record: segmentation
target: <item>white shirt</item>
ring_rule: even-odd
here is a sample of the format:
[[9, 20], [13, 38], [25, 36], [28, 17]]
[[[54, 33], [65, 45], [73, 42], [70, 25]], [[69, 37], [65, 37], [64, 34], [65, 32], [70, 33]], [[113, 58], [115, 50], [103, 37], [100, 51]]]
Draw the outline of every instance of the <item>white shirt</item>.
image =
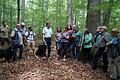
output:
[[21, 32], [17, 30], [19, 29], [15, 28], [11, 33], [11, 37], [14, 37], [15, 33], [15, 31], [18, 31], [19, 39], [20, 45], [23, 45], [23, 37], [21, 33], [19, 33]]
[[32, 31], [27, 31], [25, 34], [25, 35], [27, 38], [27, 40], [34, 41], [34, 38], [36, 34]]
[[43, 37], [48, 38], [50, 38], [51, 37], [53, 33], [51, 28], [44, 27], [43, 30], [43, 35], [44, 33]]

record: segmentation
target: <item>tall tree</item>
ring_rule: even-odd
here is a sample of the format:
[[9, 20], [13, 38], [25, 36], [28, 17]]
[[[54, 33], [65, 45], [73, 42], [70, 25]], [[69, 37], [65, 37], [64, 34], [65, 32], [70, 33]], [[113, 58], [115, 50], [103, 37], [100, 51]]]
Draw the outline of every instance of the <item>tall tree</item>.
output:
[[21, 22], [20, 21], [20, 0], [17, 0], [17, 23]]
[[24, 23], [25, 18], [24, 20], [25, 12], [25, 0], [21, 0], [21, 22], [22, 20]]
[[86, 26], [91, 33], [93, 34], [97, 31], [96, 30], [100, 23], [100, 11], [99, 7], [101, 0], [88, 0], [87, 9], [87, 13]]
[[105, 11], [104, 12], [103, 21], [103, 25], [108, 26], [109, 24], [110, 16], [112, 11], [112, 7], [114, 2], [114, 0], [109, 0], [109, 3], [107, 4], [109, 4], [107, 8], [109, 8]]
[[68, 15], [67, 24], [69, 25], [73, 25], [73, 17], [72, 4], [72, 0], [67, 0], [67, 17]]

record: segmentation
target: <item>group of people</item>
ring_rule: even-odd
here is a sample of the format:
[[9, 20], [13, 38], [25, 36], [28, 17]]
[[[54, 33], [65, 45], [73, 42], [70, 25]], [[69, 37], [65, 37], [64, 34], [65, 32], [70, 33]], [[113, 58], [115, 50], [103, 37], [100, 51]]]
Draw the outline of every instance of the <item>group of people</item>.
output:
[[[51, 50], [52, 38], [53, 34], [55, 35], [56, 39], [56, 48], [58, 57], [58, 61], [60, 59], [66, 59], [70, 60], [71, 59], [75, 59], [79, 61], [81, 60], [81, 53], [83, 54], [82, 57], [82, 62], [91, 64], [92, 61], [92, 69], [95, 70], [96, 70], [99, 59], [102, 58], [103, 60], [103, 71], [106, 72], [107, 72], [108, 68], [108, 64], [110, 64], [111, 68], [110, 70], [111, 74], [110, 73], [110, 78], [115, 79], [117, 79], [117, 77], [120, 77], [119, 73], [120, 69], [118, 65], [118, 61], [120, 48], [120, 41], [118, 35], [119, 31], [117, 28], [113, 28], [111, 32], [111, 37], [107, 30], [107, 27], [105, 26], [98, 26], [98, 27], [95, 34], [91, 34], [87, 28], [83, 30], [85, 31], [84, 32], [80, 32], [78, 26], [74, 25], [67, 25], [62, 32], [61, 26], [56, 28], [56, 33], [54, 34], [52, 30], [51, 25], [50, 23], [46, 23], [46, 25], [43, 29], [42, 34], [43, 32], [43, 40], [48, 49], [47, 51], [47, 55], [43, 56], [49, 58], [51, 57]], [[4, 41], [5, 42], [6, 41], [9, 45], [9, 37], [12, 41], [13, 51], [13, 61], [15, 61], [19, 58], [20, 59], [22, 59], [23, 55], [22, 57], [23, 50], [27, 47], [27, 51], [28, 50], [32, 49], [34, 54], [35, 50], [35, 37], [36, 35], [34, 31], [33, 30], [31, 25], [26, 29], [25, 25], [22, 21], [21, 23], [16, 25], [15, 29], [12, 30], [9, 36], [9, 31], [8, 26], [5, 21], [4, 23], [3, 21], [3, 25], [0, 29], [1, 34], [0, 41], [1, 39], [1, 44], [2, 46]], [[18, 58], [17, 56], [17, 50], [20, 49], [20, 53]], [[93, 49], [94, 49], [94, 53], [90, 51]], [[92, 56], [94, 58], [91, 58], [91, 54]]]
[[[34, 54], [35, 50], [35, 35], [36, 35], [34, 31], [33, 30], [31, 24], [30, 27], [29, 25], [27, 29], [25, 26], [25, 23], [23, 22], [16, 24], [16, 27], [12, 30], [10, 32], [10, 30], [6, 22], [4, 20], [3, 24], [0, 29], [0, 36], [1, 46], [4, 46], [2, 47], [7, 46], [12, 46], [13, 50], [13, 61], [16, 61], [18, 59], [22, 59], [23, 57], [22, 55], [23, 51], [30, 51], [30, 49], [32, 49]], [[18, 48], [19, 50], [19, 56], [17, 56]], [[4, 44], [8, 43], [7, 44], [7, 45]]]
[[[120, 48], [120, 40], [118, 36], [119, 31], [118, 28], [113, 28], [111, 32], [111, 35], [109, 34], [106, 26], [99, 26], [96, 31], [96, 33], [92, 35], [88, 30], [86, 27], [86, 30], [85, 28], [83, 33], [79, 31], [78, 27], [76, 25], [70, 26], [72, 25], [67, 25], [64, 30], [63, 32], [60, 27], [57, 27], [56, 32], [56, 46], [58, 55], [58, 59], [62, 58], [73, 59], [77, 59], [79, 62], [81, 59], [81, 53], [83, 54], [82, 56], [83, 60], [82, 58], [83, 63], [87, 63], [91, 64], [92, 61], [92, 69], [95, 70], [96, 70], [99, 59], [103, 58], [102, 59], [103, 63], [102, 67], [104, 72], [107, 72], [108, 70], [108, 65], [110, 65], [110, 78], [113, 79], [117, 79], [117, 77], [120, 77], [119, 67], [118, 64]], [[82, 51], [82, 52], [80, 51], [81, 49]], [[90, 57], [92, 56], [93, 58]], [[93, 50], [95, 51], [92, 51]]]

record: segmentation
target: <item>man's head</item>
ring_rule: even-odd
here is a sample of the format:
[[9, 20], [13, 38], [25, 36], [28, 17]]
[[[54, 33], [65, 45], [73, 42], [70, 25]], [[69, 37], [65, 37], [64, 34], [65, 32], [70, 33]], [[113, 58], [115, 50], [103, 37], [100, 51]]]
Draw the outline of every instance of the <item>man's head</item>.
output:
[[101, 32], [107, 32], [107, 27], [106, 26], [102, 26], [101, 28]]
[[25, 24], [24, 22], [21, 22], [21, 27], [24, 28]]
[[17, 24], [16, 27], [18, 30], [21, 28], [21, 24]]
[[3, 26], [6, 27], [7, 23], [6, 21], [3, 21]]
[[49, 27], [51, 26], [50, 23], [46, 23], [46, 26]]
[[102, 26], [98, 26], [96, 30], [98, 33], [100, 31], [101, 27]]
[[111, 32], [112, 36], [117, 36], [119, 32], [118, 28], [113, 28]]
[[75, 31], [78, 31], [78, 26], [77, 25], [73, 25], [72, 29]]
[[29, 27], [28, 25], [28, 30], [32, 31], [32, 25], [30, 25]]

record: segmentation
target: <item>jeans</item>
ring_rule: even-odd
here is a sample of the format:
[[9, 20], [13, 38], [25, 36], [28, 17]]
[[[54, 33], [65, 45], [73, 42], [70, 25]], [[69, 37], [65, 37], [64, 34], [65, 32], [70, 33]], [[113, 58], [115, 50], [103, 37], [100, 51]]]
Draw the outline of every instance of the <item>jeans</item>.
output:
[[17, 59], [17, 53], [18, 49], [20, 49], [19, 58], [20, 59], [22, 59], [23, 47], [23, 45], [13, 45], [13, 61], [16, 61]]
[[51, 51], [51, 46], [52, 42], [51, 44], [51, 38], [45, 38], [45, 39], [47, 46], [48, 52], [48, 56], [46, 57], [50, 57]]
[[80, 42], [75, 41], [77, 42], [72, 42], [69, 47], [69, 54], [71, 58], [76, 58], [74, 59], [80, 60], [80, 49], [78, 47], [78, 43]]
[[61, 44], [59, 39], [57, 42], [56, 40], [56, 49], [59, 49]]
[[103, 70], [106, 71], [107, 71], [108, 66], [108, 62], [107, 53], [105, 51], [105, 47], [101, 48], [100, 47], [95, 55], [94, 54], [93, 61], [93, 67], [96, 67], [99, 59], [102, 55], [104, 65], [103, 66]]
[[64, 58], [62, 57], [67, 57], [68, 55], [68, 42], [60, 42], [60, 48], [58, 49], [58, 53], [59, 57]]

